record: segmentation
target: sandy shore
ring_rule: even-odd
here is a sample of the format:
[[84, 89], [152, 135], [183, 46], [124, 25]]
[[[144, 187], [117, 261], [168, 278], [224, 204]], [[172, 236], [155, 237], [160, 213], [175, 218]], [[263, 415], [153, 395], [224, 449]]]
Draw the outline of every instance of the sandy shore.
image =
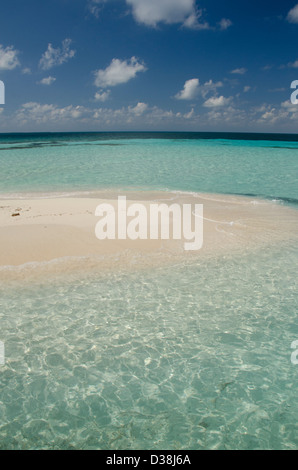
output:
[[0, 199], [0, 278], [6, 278], [8, 272], [18, 272], [17, 267], [25, 267], [27, 272], [42, 266], [47, 262], [52, 262], [51, 269], [55, 271], [63, 265], [69, 269], [77, 269], [80, 259], [83, 266], [118, 267], [122, 265], [135, 267], [139, 264], [158, 264], [188, 258], [229, 252], [233, 250], [242, 250], [253, 249], [261, 245], [280, 242], [295, 237], [298, 231], [297, 211], [270, 202], [241, 197], [201, 194], [193, 195], [174, 193], [133, 192], [119, 195], [127, 197], [127, 205], [137, 201], [149, 209], [149, 203], [186, 204], [204, 204], [204, 244], [200, 251], [184, 252], [184, 240], [98, 240], [95, 235], [95, 226], [99, 219], [95, 215], [96, 207], [102, 203], [112, 204], [117, 214], [117, 194], [99, 193], [93, 197], [61, 197], [57, 198], [5, 199]]

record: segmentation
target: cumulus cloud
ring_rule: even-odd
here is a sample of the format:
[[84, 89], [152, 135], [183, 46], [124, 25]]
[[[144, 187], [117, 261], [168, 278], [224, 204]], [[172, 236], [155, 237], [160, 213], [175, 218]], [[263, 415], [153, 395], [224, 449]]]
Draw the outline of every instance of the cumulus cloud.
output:
[[223, 83], [219, 81], [220, 82], [214, 82], [211, 80], [209, 80], [209, 81], [200, 86], [200, 93], [204, 99], [206, 98], [209, 93], [215, 93], [217, 92], [217, 88], [219, 88], [223, 86]]
[[285, 101], [281, 103], [281, 107], [286, 109], [286, 110], [290, 112], [294, 112], [297, 113], [298, 111], [298, 109], [297, 104], [294, 104], [290, 101]]
[[162, 22], [170, 24], [177, 23], [184, 23], [187, 19], [195, 14], [194, 5], [194, 0], [127, 0], [127, 4], [131, 6], [133, 15], [136, 21], [150, 26], [155, 26], [159, 23]]
[[50, 86], [52, 84], [56, 81], [56, 78], [51, 76], [44, 78], [38, 82], [37, 82], [38, 84]]
[[231, 74], [235, 74], [244, 75], [247, 71], [247, 69], [245, 68], [237, 68], [235, 69], [230, 72]]
[[278, 113], [276, 109], [277, 108], [273, 108], [267, 111], [263, 114], [262, 115], [259, 120], [260, 122], [265, 121], [270, 122], [271, 124], [275, 123], [278, 119], [279, 118]]
[[104, 102], [108, 100], [110, 95], [110, 90], [105, 91], [97, 92], [96, 92], [94, 97], [96, 101]]
[[84, 108], [80, 106], [74, 106], [60, 107], [56, 105], [50, 104], [42, 104], [35, 102], [30, 102], [22, 105], [22, 106], [18, 111], [16, 116], [19, 122], [25, 123], [29, 121], [31, 122], [33, 121], [37, 123], [45, 123], [51, 121], [56, 122], [62, 120], [77, 119], [81, 117], [83, 112], [84, 112]]
[[75, 56], [76, 52], [75, 50], [70, 48], [72, 41], [71, 39], [65, 39], [62, 43], [62, 47], [54, 48], [50, 42], [47, 49], [42, 56], [39, 63], [40, 68], [44, 70], [48, 70], [55, 66], [61, 65], [69, 60]]
[[220, 96], [218, 97], [212, 97], [207, 100], [203, 105], [204, 107], [211, 108], [215, 108], [222, 107], [227, 105], [231, 102], [231, 98], [225, 98], [224, 96]]
[[195, 29], [209, 29], [210, 27], [208, 23], [199, 21], [203, 12], [197, 9], [195, 0], [126, 0], [127, 4], [132, 7], [132, 13], [136, 21], [151, 27], [156, 27], [159, 23], [174, 24], [179, 24], [179, 23], [188, 28]]
[[140, 102], [135, 106], [123, 107], [119, 109], [99, 108], [93, 111], [92, 118], [102, 125], [119, 125], [123, 129], [123, 125], [136, 126], [142, 125], [153, 126], [166, 125], [170, 123], [178, 123], [179, 126], [182, 121], [186, 122], [197, 117], [193, 109], [189, 112], [185, 114], [179, 113], [175, 113], [171, 110], [165, 110], [156, 106], [150, 107], [145, 103]]
[[290, 10], [287, 16], [287, 18], [288, 22], [298, 24], [298, 4]]
[[201, 85], [200, 84], [199, 79], [195, 78], [196, 79], [190, 79], [185, 82], [183, 90], [182, 90], [174, 97], [179, 100], [190, 100], [195, 99], [199, 94], [205, 99], [209, 93], [216, 93], [217, 89], [223, 86], [223, 82], [214, 82], [210, 80]]
[[197, 96], [199, 88], [199, 79], [195, 78], [193, 79], [187, 80], [184, 85], [184, 87], [175, 97], [176, 99], [181, 100], [191, 100], [195, 98]]
[[89, 126], [98, 125], [109, 128], [112, 126], [129, 126], [148, 125], [157, 126], [163, 123], [186, 121], [194, 116], [194, 109], [187, 114], [175, 113], [170, 110], [166, 110], [156, 107], [149, 107], [147, 103], [139, 102], [137, 104], [115, 109], [106, 107], [92, 108], [70, 105], [63, 108], [53, 104], [41, 104], [37, 102], [29, 102], [24, 104], [18, 109], [14, 115], [14, 123], [22, 127], [34, 124], [40, 126], [44, 129], [51, 128], [54, 126], [73, 126], [75, 122]]
[[182, 25], [186, 28], [198, 30], [207, 30], [211, 29], [211, 27], [208, 22], [204, 21], [205, 22], [200, 22], [199, 20], [203, 15], [203, 10], [194, 10], [192, 14], [187, 18], [185, 20]]
[[106, 69], [98, 70], [95, 73], [95, 81], [94, 83], [97, 87], [102, 88], [112, 87], [121, 84], [125, 83], [134, 78], [135, 78], [138, 72], [143, 72], [147, 70], [144, 64], [140, 62], [133, 56], [129, 61], [126, 60], [122, 61], [118, 59], [114, 58], [111, 63]]
[[278, 123], [282, 126], [286, 126], [287, 131], [289, 128], [289, 124], [292, 123], [296, 124], [298, 117], [298, 106], [291, 103], [292, 101], [288, 100], [281, 103], [280, 106], [274, 106], [265, 104], [262, 106], [256, 109], [256, 113], [261, 113], [261, 115], [257, 121], [257, 122], [264, 123], [268, 125], [272, 125], [273, 124]]
[[[174, 128], [187, 130], [200, 128], [208, 130], [212, 126], [216, 124], [222, 128], [240, 130], [246, 129], [257, 130], [261, 128], [275, 130], [277, 125], [279, 130], [295, 131], [298, 115], [298, 106], [293, 104], [288, 100], [274, 106], [265, 103], [258, 107], [253, 106], [243, 109], [235, 107], [232, 97], [228, 98], [222, 96], [209, 98], [200, 112], [196, 112], [192, 105], [186, 113], [174, 112], [170, 109], [162, 109], [156, 106], [150, 107], [145, 103], [141, 102], [115, 109], [107, 107], [86, 107], [73, 105], [62, 107], [52, 104], [42, 104], [35, 102], [25, 103], [12, 115], [5, 113], [5, 123], [10, 123], [14, 129], [19, 128], [34, 129], [38, 126], [42, 130], [56, 130], [80, 128], [113, 130], [120, 129], [159, 129]], [[0, 114], [4, 111], [0, 107]], [[4, 113], [1, 117], [3, 122]]]
[[[208, 22], [202, 21], [203, 11], [202, 9], [198, 9], [196, 5], [196, 0], [125, 0], [127, 5], [131, 8], [132, 15], [137, 23], [152, 27], [157, 27], [160, 23], [171, 24], [181, 24], [183, 27], [191, 29], [200, 30], [217, 29], [210, 26]], [[104, 5], [108, 0], [88, 0], [88, 7], [90, 12], [96, 17], [98, 17]], [[228, 19], [223, 18], [218, 24], [220, 30], [224, 30], [231, 26], [232, 22]]]
[[5, 48], [4, 46], [0, 44], [0, 70], [12, 70], [16, 68], [16, 67], [20, 65], [18, 58], [19, 51], [16, 50], [13, 46], [9, 46]]
[[147, 110], [148, 106], [146, 103], [140, 102], [134, 107], [133, 108], [129, 108], [130, 112], [137, 116], [141, 116]]

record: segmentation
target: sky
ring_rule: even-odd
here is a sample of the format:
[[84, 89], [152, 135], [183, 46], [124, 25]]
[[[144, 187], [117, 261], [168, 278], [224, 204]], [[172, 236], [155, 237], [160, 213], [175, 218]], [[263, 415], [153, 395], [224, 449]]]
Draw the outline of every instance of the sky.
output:
[[5, 104], [2, 104], [0, 86], [0, 132], [89, 131], [231, 131], [296, 133], [298, 129], [298, 104], [291, 104], [291, 83], [298, 78], [298, 0], [247, 0], [35, 0], [2, 0], [0, 8], [0, 80], [5, 84]]

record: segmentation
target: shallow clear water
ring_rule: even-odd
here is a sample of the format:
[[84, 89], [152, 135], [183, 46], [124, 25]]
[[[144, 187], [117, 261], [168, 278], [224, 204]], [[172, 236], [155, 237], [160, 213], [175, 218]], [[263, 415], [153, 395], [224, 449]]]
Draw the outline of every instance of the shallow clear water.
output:
[[259, 449], [263, 448], [294, 449], [298, 444], [297, 366], [291, 364], [291, 344], [298, 336], [296, 274], [297, 248], [288, 247], [284, 252], [268, 250], [256, 254], [210, 261], [199, 265], [164, 268], [136, 274], [117, 274], [94, 278], [87, 277], [57, 284], [36, 286], [34, 292], [28, 287], [1, 291], [1, 335], [6, 344], [7, 364], [0, 372], [1, 391], [0, 412], [0, 448], [188, 449], [217, 448]]
[[[286, 242], [281, 245], [243, 254], [228, 255], [194, 263], [153, 269], [136, 273], [121, 272], [106, 274], [83, 275], [32, 284], [20, 283], [0, 286], [0, 339], [6, 346], [6, 364], [0, 367], [0, 449], [38, 448], [84, 449], [298, 449], [298, 408], [297, 401], [298, 367], [291, 363], [291, 343], [298, 339], [297, 244]], [[182, 142], [140, 141], [123, 139], [123, 145], [103, 148], [71, 145], [53, 149], [10, 150], [10, 163], [0, 154], [2, 171], [0, 176], [2, 192], [85, 190], [107, 186], [158, 187], [180, 190], [262, 194], [266, 197], [281, 197], [295, 204], [297, 193], [297, 143], [263, 142]]]
[[185, 134], [174, 133], [166, 138], [140, 138], [126, 138], [122, 135], [90, 134], [88, 138], [83, 134], [38, 137], [22, 136], [15, 138], [0, 137], [0, 193], [39, 192], [51, 191], [68, 192], [92, 190], [102, 188], [136, 188], [181, 190], [185, 191], [248, 194], [272, 198], [292, 198], [297, 204], [298, 198], [298, 142], [292, 142], [243, 140], [182, 138]]

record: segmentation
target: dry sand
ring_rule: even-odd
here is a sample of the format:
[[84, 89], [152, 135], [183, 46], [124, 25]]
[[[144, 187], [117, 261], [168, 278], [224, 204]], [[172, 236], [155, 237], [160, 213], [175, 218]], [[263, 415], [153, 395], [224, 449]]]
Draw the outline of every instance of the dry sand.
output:
[[[142, 192], [119, 193], [96, 193], [89, 197], [59, 197], [55, 198], [5, 199], [0, 200], [0, 279], [26, 276], [34, 271], [35, 275], [41, 270], [48, 271], [87, 269], [97, 267], [101, 269], [111, 269], [125, 267], [136, 269], [140, 267], [172, 262], [179, 262], [184, 259], [194, 258], [228, 253], [234, 250], [250, 250], [265, 245], [282, 242], [294, 238], [298, 232], [298, 211], [274, 203], [243, 197], [201, 194]], [[103, 202], [111, 204], [117, 209], [117, 195], [127, 196], [127, 204], [138, 201], [148, 208], [149, 202], [173, 204], [204, 204], [204, 244], [202, 250], [189, 252], [184, 251], [184, 240], [111, 240], [99, 241], [95, 235], [95, 226], [99, 219], [95, 214], [96, 207]]]

